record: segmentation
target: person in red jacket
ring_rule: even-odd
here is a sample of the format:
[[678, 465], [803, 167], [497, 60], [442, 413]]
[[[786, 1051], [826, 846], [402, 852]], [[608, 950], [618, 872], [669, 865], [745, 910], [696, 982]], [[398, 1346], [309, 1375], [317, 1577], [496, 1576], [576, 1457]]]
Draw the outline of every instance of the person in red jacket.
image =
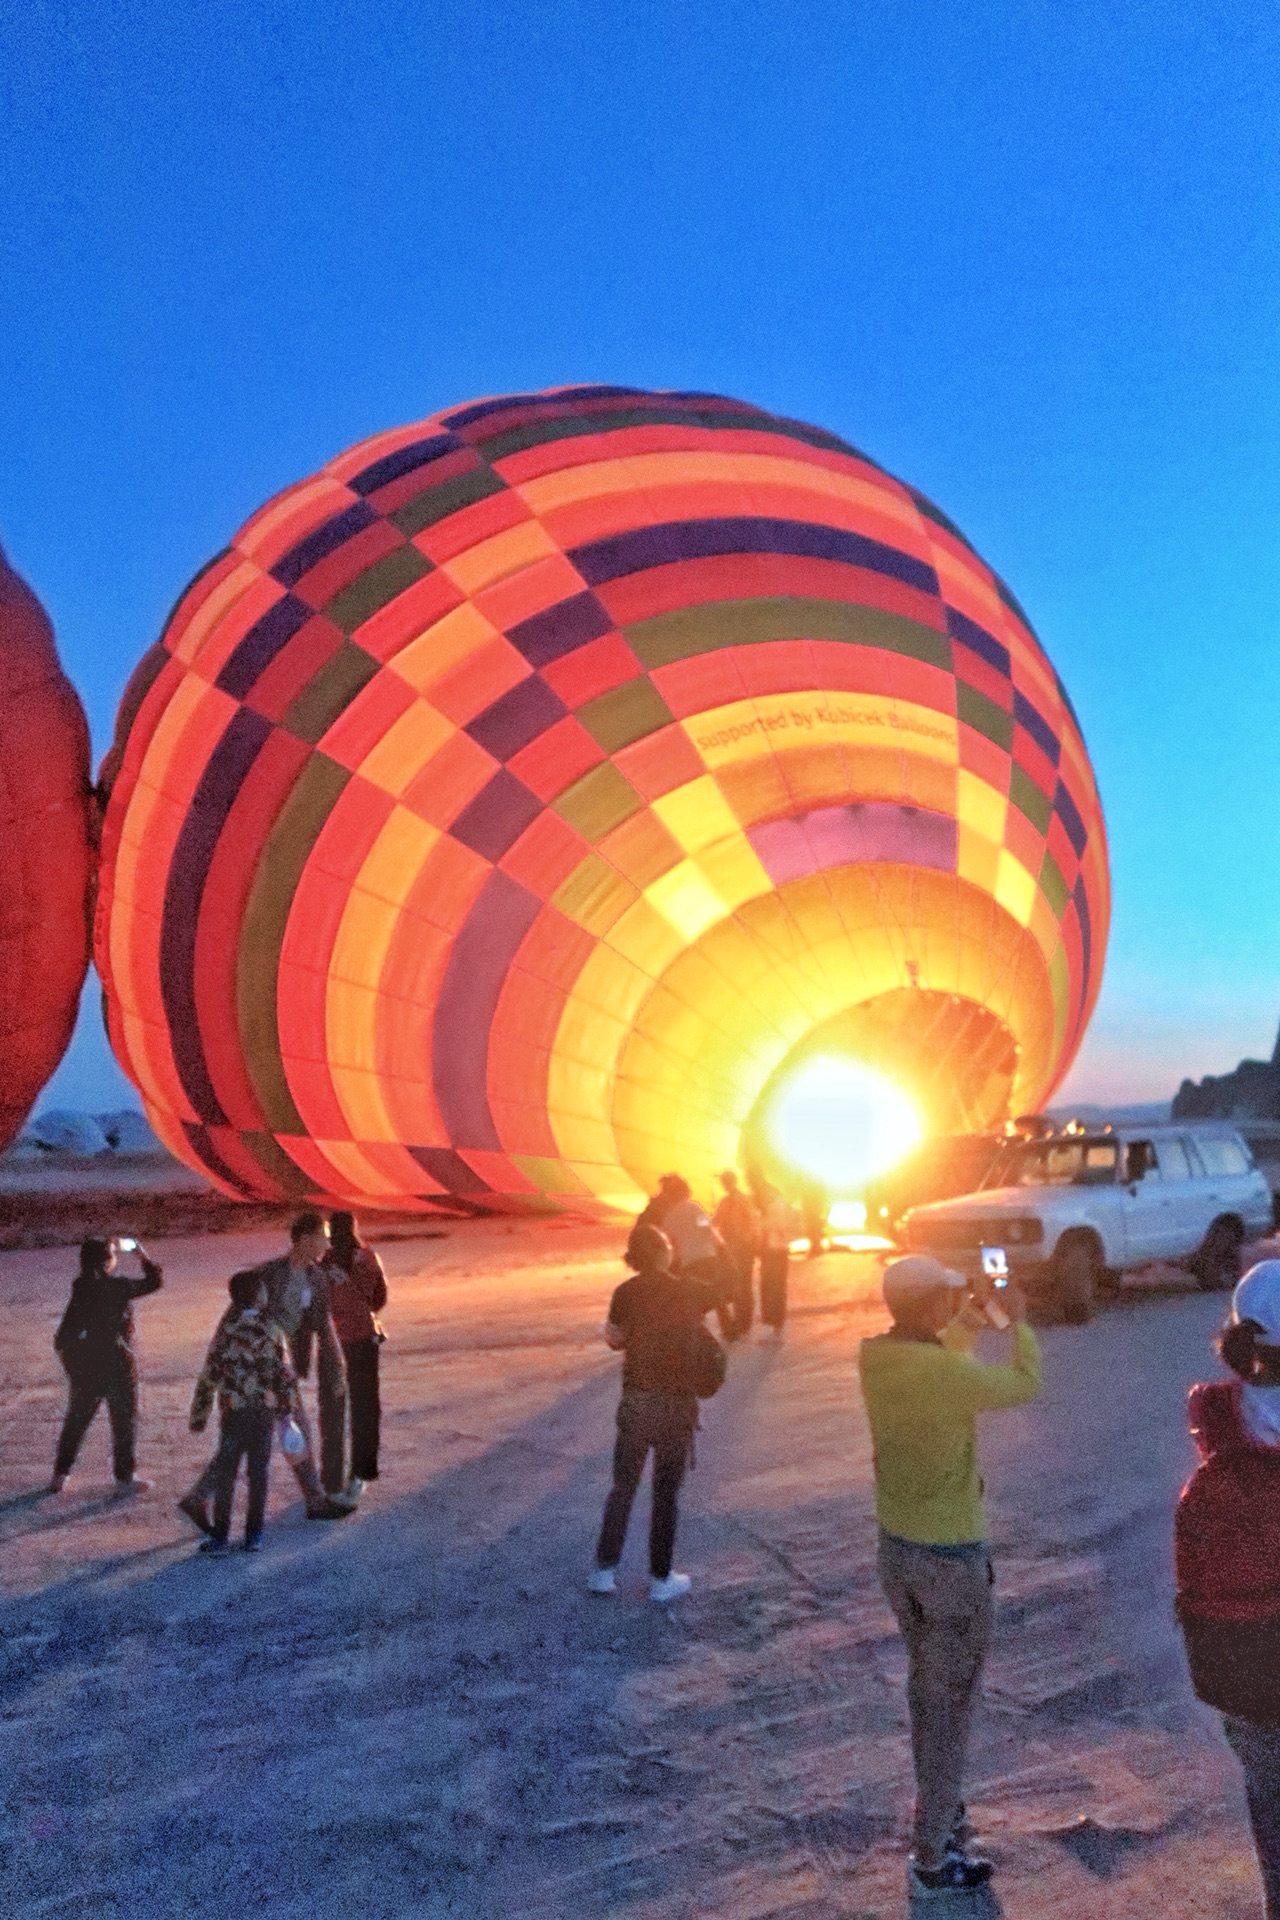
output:
[[377, 1254], [361, 1240], [352, 1213], [339, 1209], [330, 1214], [331, 1247], [324, 1263], [330, 1279], [330, 1307], [346, 1362], [351, 1434], [351, 1477], [348, 1490], [358, 1497], [366, 1482], [378, 1479], [379, 1472], [380, 1416], [379, 1358], [383, 1335], [375, 1316], [387, 1301], [386, 1277]]
[[1182, 1492], [1175, 1521], [1177, 1608], [1196, 1695], [1222, 1713], [1225, 1733], [1242, 1766], [1254, 1839], [1265, 1892], [1267, 1920], [1280, 1920], [1280, 1259], [1255, 1265], [1234, 1290], [1232, 1316], [1220, 1337], [1219, 1353], [1235, 1378], [1192, 1387], [1188, 1418], [1202, 1462]]

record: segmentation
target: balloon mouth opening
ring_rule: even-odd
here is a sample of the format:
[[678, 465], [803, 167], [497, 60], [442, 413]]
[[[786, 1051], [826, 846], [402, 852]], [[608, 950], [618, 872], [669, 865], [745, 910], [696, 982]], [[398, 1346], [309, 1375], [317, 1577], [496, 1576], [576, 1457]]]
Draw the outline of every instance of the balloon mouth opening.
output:
[[907, 1090], [863, 1061], [843, 1054], [817, 1054], [797, 1065], [777, 1083], [762, 1114], [764, 1132], [775, 1158], [788, 1167], [794, 1180], [816, 1183], [829, 1195], [848, 1200], [859, 1195], [868, 1181], [898, 1163], [923, 1138], [924, 1124], [920, 1109]]
[[818, 1185], [841, 1210], [855, 1209], [870, 1184], [934, 1134], [994, 1130], [1008, 1117], [1018, 1062], [1018, 1047], [1008, 1027], [986, 1006], [961, 996], [912, 987], [879, 995], [826, 1022], [795, 1046], [764, 1087], [742, 1131], [742, 1160], [793, 1192], [805, 1184]]

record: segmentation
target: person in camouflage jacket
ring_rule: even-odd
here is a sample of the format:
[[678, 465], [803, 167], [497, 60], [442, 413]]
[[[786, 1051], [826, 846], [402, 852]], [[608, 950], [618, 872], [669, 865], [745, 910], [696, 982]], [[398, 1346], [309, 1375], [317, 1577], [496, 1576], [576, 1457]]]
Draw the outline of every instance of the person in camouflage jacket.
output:
[[230, 1527], [235, 1484], [241, 1460], [245, 1459], [248, 1488], [245, 1546], [250, 1552], [260, 1547], [265, 1513], [272, 1436], [276, 1419], [297, 1413], [300, 1399], [283, 1332], [266, 1314], [267, 1286], [260, 1270], [234, 1273], [229, 1284], [232, 1305], [220, 1322], [195, 1388], [189, 1422], [192, 1432], [203, 1432], [216, 1396], [220, 1413], [220, 1444], [212, 1466], [214, 1505], [202, 1551], [225, 1551]]

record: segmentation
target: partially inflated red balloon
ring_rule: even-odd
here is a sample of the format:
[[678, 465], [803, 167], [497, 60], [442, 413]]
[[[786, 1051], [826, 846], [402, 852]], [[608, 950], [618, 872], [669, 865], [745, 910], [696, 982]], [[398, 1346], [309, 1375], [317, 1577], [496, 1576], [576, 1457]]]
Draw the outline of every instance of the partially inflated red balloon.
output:
[[89, 959], [88, 894], [91, 872], [89, 739], [83, 708], [60, 665], [49, 620], [37, 599], [0, 553], [0, 1071], [0, 1149], [16, 1136], [38, 1094], [60, 1062], [71, 1037]]

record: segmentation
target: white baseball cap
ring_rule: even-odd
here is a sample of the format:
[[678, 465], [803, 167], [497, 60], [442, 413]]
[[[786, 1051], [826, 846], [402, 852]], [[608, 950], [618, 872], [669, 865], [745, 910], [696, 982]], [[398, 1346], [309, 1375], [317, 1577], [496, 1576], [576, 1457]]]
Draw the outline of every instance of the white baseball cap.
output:
[[1251, 1268], [1239, 1282], [1234, 1290], [1232, 1304], [1232, 1317], [1234, 1321], [1252, 1320], [1262, 1328], [1262, 1344], [1280, 1346], [1280, 1259], [1268, 1259], [1260, 1262]]
[[[942, 1288], [966, 1289], [969, 1283], [964, 1275], [946, 1267], [932, 1255], [905, 1255], [889, 1263], [884, 1270], [882, 1287], [885, 1303], [892, 1309], [898, 1304]], [[1273, 1263], [1280, 1273], [1280, 1261]]]

